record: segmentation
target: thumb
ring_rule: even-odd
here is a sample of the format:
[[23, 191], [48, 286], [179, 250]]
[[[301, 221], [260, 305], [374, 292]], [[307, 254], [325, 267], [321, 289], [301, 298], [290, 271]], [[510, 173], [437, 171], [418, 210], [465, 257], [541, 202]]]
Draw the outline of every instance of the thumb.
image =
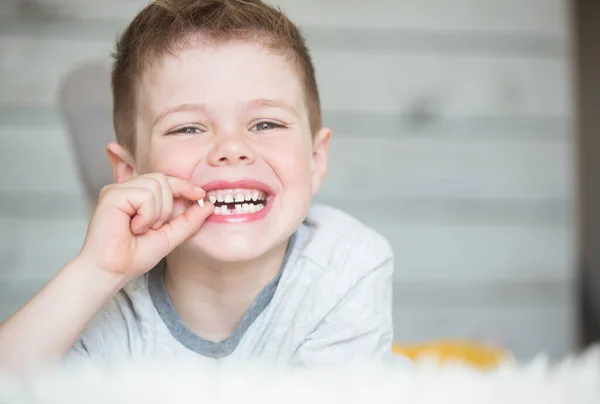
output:
[[148, 238], [144, 237], [143, 242], [153, 246], [160, 245], [166, 246], [166, 250], [163, 256], [168, 254], [176, 248], [199, 230], [208, 216], [213, 213], [214, 209], [213, 205], [206, 202], [202, 208], [198, 204], [194, 203], [185, 211], [160, 228], [151, 232], [151, 234], [147, 234]]

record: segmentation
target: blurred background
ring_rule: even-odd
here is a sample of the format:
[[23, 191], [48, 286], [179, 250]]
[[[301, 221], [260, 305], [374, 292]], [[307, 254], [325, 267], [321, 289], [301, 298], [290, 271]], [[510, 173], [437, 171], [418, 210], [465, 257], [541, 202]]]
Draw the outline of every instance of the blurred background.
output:
[[[503, 343], [524, 360], [544, 351], [556, 359], [581, 347], [583, 333], [594, 339], [593, 293], [583, 294], [578, 285], [589, 285], [595, 261], [582, 258], [587, 239], [578, 223], [585, 196], [580, 183], [599, 178], [586, 175], [577, 148], [584, 144], [578, 123], [593, 118], [593, 109], [578, 108], [578, 86], [598, 98], [576, 70], [576, 51], [584, 36], [574, 17], [575, 5], [565, 0], [271, 0], [283, 7], [305, 32], [316, 65], [326, 124], [334, 130], [329, 178], [318, 199], [353, 214], [388, 237], [396, 253], [394, 316], [396, 339], [404, 343], [454, 337]], [[0, 0], [0, 321], [14, 311], [78, 252], [86, 229], [94, 188], [85, 186], [89, 178], [111, 178], [102, 146], [112, 137], [108, 68], [115, 38], [146, 0]], [[594, 46], [589, 34], [600, 26], [600, 10], [593, 21], [588, 9], [587, 45]], [[577, 6], [599, 9], [594, 1], [580, 1]], [[585, 325], [582, 319], [582, 297], [586, 296]], [[83, 170], [82, 161], [92, 161], [92, 169]], [[73, 138], [73, 132], [90, 139]], [[591, 79], [594, 69], [585, 70]], [[70, 118], [80, 116], [77, 125]]]

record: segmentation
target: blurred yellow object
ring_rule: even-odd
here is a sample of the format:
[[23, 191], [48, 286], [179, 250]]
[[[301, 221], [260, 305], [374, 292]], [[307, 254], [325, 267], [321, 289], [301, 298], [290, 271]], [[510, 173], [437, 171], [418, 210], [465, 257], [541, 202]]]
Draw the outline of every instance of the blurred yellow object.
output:
[[443, 340], [407, 345], [401, 345], [394, 343], [392, 347], [393, 353], [407, 357], [412, 360], [428, 358], [437, 359], [440, 364], [451, 362], [459, 362], [484, 370], [493, 369], [502, 363], [512, 359], [512, 355], [508, 351], [495, 347], [467, 341], [461, 341]]

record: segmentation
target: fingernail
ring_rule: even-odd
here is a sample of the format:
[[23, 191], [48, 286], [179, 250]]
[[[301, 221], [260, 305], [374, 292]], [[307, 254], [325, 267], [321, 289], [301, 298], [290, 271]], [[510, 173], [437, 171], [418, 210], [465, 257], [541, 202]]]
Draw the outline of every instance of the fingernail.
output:
[[204, 207], [204, 199], [201, 199], [197, 201], [200, 207]]

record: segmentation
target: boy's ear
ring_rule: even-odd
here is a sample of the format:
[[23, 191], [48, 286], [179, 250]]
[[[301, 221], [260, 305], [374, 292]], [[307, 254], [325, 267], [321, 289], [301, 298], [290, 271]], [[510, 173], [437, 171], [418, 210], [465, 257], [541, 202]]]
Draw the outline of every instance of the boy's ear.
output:
[[114, 180], [118, 183], [129, 180], [136, 175], [135, 165], [134, 160], [130, 152], [125, 149], [124, 147], [117, 143], [109, 143], [106, 147], [106, 151], [109, 157], [112, 167]]
[[326, 128], [321, 128], [315, 137], [313, 141], [312, 164], [312, 191], [314, 196], [319, 191], [325, 179], [328, 168], [329, 147], [330, 139], [332, 134], [330, 129]]

